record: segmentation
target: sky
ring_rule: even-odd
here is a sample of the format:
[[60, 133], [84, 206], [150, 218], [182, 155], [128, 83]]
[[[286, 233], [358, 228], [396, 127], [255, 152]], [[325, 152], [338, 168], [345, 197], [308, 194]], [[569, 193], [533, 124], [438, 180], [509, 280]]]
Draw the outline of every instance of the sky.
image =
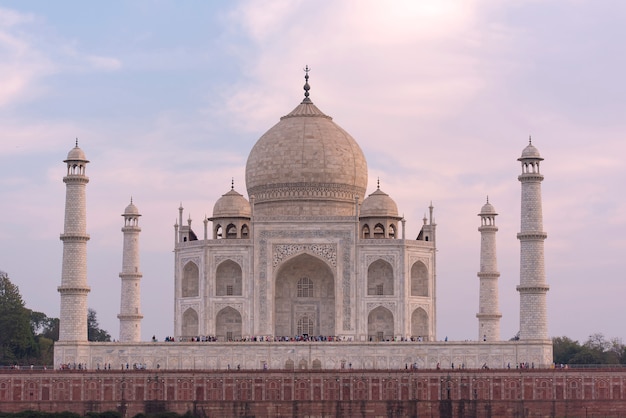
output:
[[217, 199], [229, 190], [232, 178], [236, 189], [247, 197], [244, 174], [247, 155], [258, 138], [303, 99], [304, 65], [310, 66], [311, 100], [358, 141], [369, 163], [368, 195], [379, 186], [394, 199], [406, 221], [407, 237], [415, 239], [431, 200], [437, 225], [437, 339], [468, 340], [478, 339], [479, 212], [487, 197], [497, 210], [497, 246], [502, 339], [513, 337], [519, 329], [519, 285], [520, 164], [517, 160], [530, 137], [542, 156], [543, 196], [549, 334], [585, 341], [591, 333], [623, 338], [626, 255], [626, 167], [622, 159], [626, 152], [626, 42], [626, 2], [570, 0], [358, 1], [118, 1], [100, 2], [0, 1], [0, 267], [17, 284], [28, 308], [58, 317], [65, 187], [65, 158], [77, 139], [88, 159], [87, 212], [89, 306], [95, 309], [101, 326], [118, 339], [123, 212], [131, 197], [141, 213], [142, 339], [173, 335], [174, 227], [180, 204], [198, 234]]

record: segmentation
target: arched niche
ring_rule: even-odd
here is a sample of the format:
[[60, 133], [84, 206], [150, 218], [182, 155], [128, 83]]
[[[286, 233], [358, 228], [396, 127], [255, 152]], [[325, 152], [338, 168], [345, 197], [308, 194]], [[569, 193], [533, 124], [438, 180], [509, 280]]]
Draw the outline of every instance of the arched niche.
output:
[[382, 306], [378, 306], [369, 313], [368, 318], [368, 338], [372, 341], [377, 341], [392, 340], [394, 336], [394, 320], [392, 312], [388, 309]]
[[429, 297], [429, 289], [428, 270], [425, 264], [421, 261], [417, 261], [412, 265], [411, 270], [411, 296], [416, 296]]
[[216, 296], [242, 296], [242, 270], [239, 264], [231, 260], [226, 260], [219, 264], [216, 270]]
[[428, 341], [429, 335], [429, 324], [428, 315], [423, 308], [417, 308], [412, 312], [411, 317], [411, 336], [415, 338], [421, 337], [423, 341]]
[[368, 267], [367, 284], [367, 294], [370, 296], [394, 295], [393, 267], [387, 261], [380, 259], [375, 261]]
[[197, 312], [193, 308], [189, 308], [183, 313], [182, 324], [182, 336], [186, 338], [198, 336], [199, 333], [198, 326], [199, 325]]
[[194, 262], [190, 261], [184, 265], [183, 270], [183, 276], [181, 286], [181, 291], [182, 297], [195, 297], [199, 296], [199, 270], [197, 265]]
[[239, 311], [231, 307], [226, 307], [218, 312], [216, 319], [216, 336], [218, 341], [240, 341], [242, 337], [242, 317]]

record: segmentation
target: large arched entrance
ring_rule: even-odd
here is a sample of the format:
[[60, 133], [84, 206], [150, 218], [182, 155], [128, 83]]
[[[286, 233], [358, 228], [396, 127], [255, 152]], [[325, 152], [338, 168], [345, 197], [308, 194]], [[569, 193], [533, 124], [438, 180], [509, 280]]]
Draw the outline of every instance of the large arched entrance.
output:
[[286, 336], [291, 337], [304, 334], [328, 336], [335, 335], [335, 298], [333, 273], [326, 263], [317, 258], [307, 254], [302, 254], [286, 262], [277, 272], [275, 286], [275, 299], [274, 332], [276, 336]]

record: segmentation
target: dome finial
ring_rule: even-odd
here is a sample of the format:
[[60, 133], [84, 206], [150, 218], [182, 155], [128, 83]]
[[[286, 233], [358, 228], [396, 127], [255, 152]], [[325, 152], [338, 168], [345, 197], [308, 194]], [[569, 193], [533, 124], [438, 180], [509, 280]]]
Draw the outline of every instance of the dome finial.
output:
[[489, 203], [489, 196], [487, 195], [486, 199], [486, 203]]
[[131, 194], [130, 203], [131, 204], [133, 204], [133, 198]]
[[232, 177], [231, 180], [231, 190], [234, 190], [234, 177]]
[[380, 190], [380, 179], [378, 176], [377, 181], [377, 189]]
[[78, 139], [76, 136], [75, 147], [78, 147]]
[[530, 134], [529, 137], [529, 145], [532, 145], [532, 139]]
[[303, 103], [310, 103], [311, 101], [309, 97], [309, 93], [310, 87], [308, 83], [309, 76], [308, 74], [310, 70], [310, 69], [307, 64], [304, 69], [305, 73], [305, 83], [304, 87], [303, 87], [305, 91], [304, 95], [305, 97], [303, 101]]

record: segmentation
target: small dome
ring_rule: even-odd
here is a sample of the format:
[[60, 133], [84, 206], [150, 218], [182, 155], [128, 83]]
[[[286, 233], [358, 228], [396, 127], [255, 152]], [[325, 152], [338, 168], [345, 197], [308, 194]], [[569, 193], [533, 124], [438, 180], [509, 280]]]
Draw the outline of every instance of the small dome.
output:
[[126, 208], [124, 212], [124, 215], [130, 215], [141, 216], [139, 213], [138, 209], [133, 203], [131, 198], [131, 201], [129, 205]]
[[536, 159], [543, 160], [537, 148], [533, 146], [531, 142], [529, 140], [529, 144], [525, 147], [519, 160], [526, 159]]
[[482, 206], [481, 210], [480, 215], [497, 215], [496, 211], [493, 205], [489, 203], [489, 201], [487, 201], [487, 203]]
[[82, 149], [78, 147], [78, 143], [76, 143], [76, 146], [68, 152], [67, 159], [63, 162], [74, 161], [79, 161], [88, 162], [88, 161]]
[[215, 203], [213, 211], [213, 218], [251, 218], [251, 210], [250, 203], [239, 193], [232, 189], [229, 192], [223, 195]]
[[395, 201], [385, 193], [379, 189], [368, 196], [361, 205], [360, 217], [391, 217], [398, 218], [398, 210]]

